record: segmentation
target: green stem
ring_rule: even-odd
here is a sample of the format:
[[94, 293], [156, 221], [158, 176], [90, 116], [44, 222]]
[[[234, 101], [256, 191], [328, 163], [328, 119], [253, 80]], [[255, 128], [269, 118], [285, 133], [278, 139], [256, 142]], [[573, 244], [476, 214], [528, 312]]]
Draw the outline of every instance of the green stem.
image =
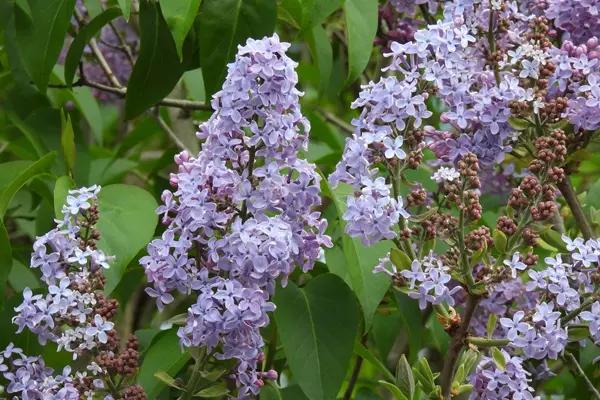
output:
[[594, 303], [600, 299], [600, 293], [596, 293], [586, 300], [576, 309], [567, 314], [561, 318], [561, 324], [563, 325], [569, 322], [575, 318], [583, 311], [589, 308]]
[[[392, 186], [394, 198], [398, 200], [399, 194], [399, 189], [401, 177], [400, 168], [392, 173]], [[415, 260], [416, 255], [413, 249], [410, 239], [400, 239], [401, 243], [403, 247], [398, 246], [405, 251], [411, 260]], [[398, 224], [399, 225], [400, 233], [406, 228], [406, 223], [403, 217], [400, 217]]]
[[566, 363], [570, 365], [573, 372], [580, 376], [584, 380], [590, 391], [594, 396], [598, 400], [600, 400], [600, 393], [585, 372], [573, 354], [567, 351], [566, 351], [563, 357]]
[[568, 176], [566, 176], [563, 181], [557, 184], [558, 188], [565, 199], [567, 204], [571, 210], [579, 228], [584, 238], [589, 239], [593, 237], [594, 235], [591, 225], [586, 217], [581, 205], [578, 200], [574, 189]]
[[472, 337], [470, 336], [466, 338], [467, 342], [476, 346], [481, 347], [496, 347], [505, 346], [509, 344], [511, 340], [505, 339], [493, 339], [481, 337]]
[[[493, 29], [494, 17], [494, 12], [492, 8], [491, 0], [490, 1], [490, 9], [488, 29], [487, 36], [489, 47], [490, 53], [491, 57], [496, 51], [496, 43]], [[497, 63], [494, 61], [492, 67], [494, 71], [494, 75], [497, 86], [500, 84], [500, 77]]]
[[479, 297], [469, 294], [462, 319], [462, 322], [452, 338], [444, 363], [440, 377], [440, 383], [442, 390], [443, 399], [450, 399], [455, 366], [465, 341], [469, 329], [470, 323], [474, 314], [480, 299]]
[[188, 400], [192, 399], [197, 386], [199, 381], [201, 377], [200, 372], [206, 358], [205, 356], [195, 359], [194, 358], [195, 362], [192, 373], [188, 382], [185, 388], [185, 393], [181, 397], [182, 400]]
[[458, 242], [461, 259], [461, 267], [463, 276], [466, 281], [468, 291], [471, 292], [472, 288], [474, 287], [475, 283], [469, 264], [465, 245], [464, 230], [465, 221], [464, 214], [464, 209], [461, 209], [459, 217], [458, 238]]

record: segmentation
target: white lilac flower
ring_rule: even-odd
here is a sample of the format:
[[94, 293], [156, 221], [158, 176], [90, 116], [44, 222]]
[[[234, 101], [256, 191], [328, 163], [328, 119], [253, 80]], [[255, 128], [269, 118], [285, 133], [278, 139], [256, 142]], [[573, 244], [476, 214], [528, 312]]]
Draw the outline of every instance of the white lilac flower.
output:
[[445, 182], [453, 182], [460, 178], [460, 173], [453, 168], [444, 167], [440, 167], [432, 176], [433, 180], [438, 183]]

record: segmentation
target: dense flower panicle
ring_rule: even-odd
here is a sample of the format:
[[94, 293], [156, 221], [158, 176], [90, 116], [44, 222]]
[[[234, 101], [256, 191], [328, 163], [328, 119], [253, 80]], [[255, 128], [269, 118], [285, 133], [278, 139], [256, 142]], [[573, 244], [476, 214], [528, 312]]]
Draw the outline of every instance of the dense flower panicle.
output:
[[4, 350], [0, 352], [0, 385], [3, 386], [5, 393], [9, 395], [14, 399], [33, 400], [42, 399], [65, 400], [80, 400], [80, 393], [75, 387], [70, 367], [65, 367], [61, 374], [55, 374], [52, 368], [46, 367], [44, 361], [39, 357], [34, 357], [25, 355], [22, 349], [16, 347], [11, 343]]
[[527, 358], [532, 358], [541, 360], [546, 358], [555, 359], [562, 353], [567, 343], [567, 331], [561, 327], [559, 318], [561, 314], [553, 309], [552, 304], [542, 303], [537, 305], [531, 321], [527, 322], [523, 320], [525, 313], [524, 311], [517, 311], [512, 318], [500, 318], [500, 324], [505, 330], [506, 336], [511, 342], [514, 347], [522, 349], [523, 355]]
[[228, 74], [222, 89], [213, 96], [212, 105], [215, 111], [209, 120], [200, 126], [198, 137], [204, 141], [200, 153], [194, 158], [184, 151], [175, 157], [179, 170], [170, 177], [174, 191], [165, 191], [162, 196], [163, 203], [157, 211], [167, 227], [161, 238], [150, 242], [147, 255], [140, 260], [153, 287], [147, 289], [148, 294], [156, 299], [159, 308], [173, 301], [175, 293], [199, 295], [196, 304], [190, 308], [187, 324], [180, 330], [181, 344], [187, 346], [224, 347], [218, 357], [238, 359], [236, 378], [240, 398], [256, 393], [262, 382], [256, 368], [259, 353], [263, 343], [258, 330], [269, 322], [266, 313], [274, 308], [267, 298], [272, 294], [278, 279], [284, 284], [296, 266], [307, 272], [321, 255], [323, 246], [332, 246], [329, 237], [325, 235], [326, 221], [317, 209], [320, 205], [320, 178], [314, 165], [298, 157], [298, 152], [306, 148], [310, 126], [307, 119], [300, 112], [299, 99], [302, 94], [297, 88], [296, 63], [285, 54], [290, 44], [280, 42], [278, 35], [259, 40], [249, 39], [244, 46], [239, 46], [235, 61], [228, 66]]
[[501, 353], [505, 360], [506, 364], [504, 367], [499, 367], [493, 359], [485, 356], [480, 361], [474, 373], [471, 377], [471, 382], [473, 389], [469, 398], [473, 400], [499, 400], [503, 399], [524, 400], [539, 399], [533, 396], [534, 390], [530, 385], [530, 373], [523, 368], [521, 357], [512, 356], [507, 352], [502, 349]]
[[420, 309], [425, 309], [429, 303], [435, 305], [444, 303], [450, 305], [454, 305], [454, 295], [461, 291], [461, 287], [457, 286], [450, 288], [448, 284], [451, 279], [449, 272], [449, 268], [443, 265], [442, 261], [436, 257], [432, 252], [421, 260], [414, 260], [410, 269], [398, 271], [390, 259], [389, 255], [381, 259], [373, 271], [376, 273], [384, 273], [390, 276], [392, 280], [396, 281], [402, 278], [406, 281], [408, 292], [408, 296], [418, 300]]
[[107, 343], [109, 333], [115, 326], [100, 312], [105, 300], [99, 291], [103, 286], [102, 270], [109, 267], [108, 261], [112, 260], [94, 245], [99, 237], [98, 231], [93, 228], [98, 218], [97, 197], [100, 187], [94, 186], [89, 188], [70, 190], [62, 209], [63, 219], [56, 222], [58, 227], [38, 238], [34, 244], [30, 267], [40, 269], [42, 273], [42, 280], [47, 286], [47, 292], [43, 294], [34, 294], [28, 287], [23, 291], [24, 302], [15, 308], [16, 314], [12, 321], [18, 326], [18, 332], [28, 329], [37, 335], [40, 343], [45, 344], [48, 340], [57, 343], [59, 347], [73, 353], [74, 358], [83, 352]]
[[256, 365], [262, 354], [260, 349], [265, 345], [260, 334], [260, 328], [265, 327], [270, 322], [267, 313], [274, 310], [274, 305], [269, 302], [266, 292], [259, 289], [252, 289], [245, 287], [239, 282], [233, 279], [224, 279], [217, 276], [211, 279], [207, 279], [202, 288], [198, 290], [198, 297], [196, 303], [189, 308], [187, 322], [178, 332], [182, 345], [189, 347], [193, 346], [206, 347], [208, 351], [212, 351], [216, 346], [221, 346], [221, 351], [215, 354], [218, 359], [239, 359], [235, 378], [240, 388], [239, 397], [257, 394], [260, 387], [257, 383], [260, 379], [260, 373], [256, 371]]
[[545, 10], [545, 16], [552, 20], [555, 26], [565, 33], [566, 39], [569, 39], [578, 44], [585, 43], [586, 40], [600, 32], [600, 1], [596, 0], [573, 0], [569, 1], [561, 0], [547, 0], [547, 7]]

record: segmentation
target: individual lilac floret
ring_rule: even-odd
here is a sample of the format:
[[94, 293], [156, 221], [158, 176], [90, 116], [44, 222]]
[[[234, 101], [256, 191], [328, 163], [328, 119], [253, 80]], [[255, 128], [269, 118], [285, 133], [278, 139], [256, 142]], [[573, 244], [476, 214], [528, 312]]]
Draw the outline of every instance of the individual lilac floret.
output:
[[501, 367], [491, 358], [483, 356], [471, 378], [471, 382], [473, 389], [469, 398], [472, 400], [496, 400], [505, 399], [534, 400], [534, 390], [530, 385], [530, 373], [525, 370], [522, 365], [522, 359], [512, 355], [501, 349], [501, 353], [505, 361], [505, 366]]
[[404, 270], [399, 273], [407, 280], [408, 290], [408, 294], [411, 298], [418, 299], [420, 309], [425, 309], [428, 303], [435, 304], [440, 304], [444, 302], [451, 306], [455, 304], [453, 296], [462, 289], [459, 285], [452, 288], [448, 285], [451, 279], [449, 272], [449, 268], [443, 265], [442, 261], [436, 257], [432, 252], [426, 257], [422, 261], [416, 260], [413, 261], [410, 270]]
[[589, 323], [589, 328], [590, 334], [596, 345], [600, 345], [600, 302], [597, 301], [592, 304], [591, 311], [583, 311], [580, 315], [581, 319]]
[[16, 347], [11, 343], [4, 350], [0, 352], [0, 386], [4, 387], [4, 391], [14, 399], [34, 400], [39, 399], [68, 400], [80, 400], [80, 394], [74, 385], [70, 367], [66, 366], [61, 374], [54, 375], [54, 370], [45, 366], [44, 360], [39, 357], [34, 357], [25, 355], [22, 349]]
[[26, 328], [37, 335], [41, 344], [51, 341], [57, 343], [59, 347], [73, 353], [74, 358], [85, 351], [90, 350], [107, 343], [109, 333], [115, 326], [102, 315], [100, 310], [103, 306], [104, 297], [99, 290], [103, 288], [102, 270], [109, 267], [108, 262], [112, 259], [96, 248], [96, 242], [99, 238], [99, 233], [94, 227], [98, 219], [97, 198], [100, 186], [70, 190], [62, 209], [63, 219], [57, 222], [57, 228], [36, 239], [31, 258], [31, 268], [39, 268], [42, 273], [42, 280], [47, 286], [46, 292], [34, 295], [29, 288], [23, 290], [23, 302], [15, 308], [16, 314], [12, 321], [18, 326], [17, 333], [22, 332]]

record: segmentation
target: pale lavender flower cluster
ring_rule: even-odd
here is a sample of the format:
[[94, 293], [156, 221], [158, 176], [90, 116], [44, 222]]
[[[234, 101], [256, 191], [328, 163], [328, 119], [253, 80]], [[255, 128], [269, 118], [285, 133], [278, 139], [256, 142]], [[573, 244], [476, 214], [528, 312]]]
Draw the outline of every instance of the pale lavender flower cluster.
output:
[[4, 387], [4, 391], [13, 399], [35, 400], [40, 399], [67, 400], [80, 400], [80, 394], [74, 385], [70, 367], [65, 367], [61, 374], [55, 374], [52, 368], [46, 367], [43, 359], [39, 357], [34, 357], [25, 355], [22, 349], [16, 347], [11, 343], [2, 351], [0, 351], [0, 385]]
[[565, 33], [565, 39], [569, 39], [578, 44], [584, 43], [592, 36], [600, 32], [600, 1], [596, 0], [547, 0], [547, 7], [545, 11], [545, 15], [554, 22], [555, 26]]
[[394, 280], [403, 278], [406, 282], [408, 296], [418, 300], [420, 309], [425, 309], [428, 304], [438, 305], [443, 303], [452, 306], [456, 303], [454, 297], [463, 289], [459, 286], [450, 287], [449, 282], [451, 281], [450, 270], [447, 266], [443, 265], [442, 261], [432, 253], [420, 260], [413, 260], [410, 269], [398, 271], [388, 255], [380, 259], [373, 271], [375, 273], [385, 273]]
[[151, 242], [148, 247], [148, 255], [140, 260], [153, 287], [147, 289], [148, 294], [156, 299], [159, 309], [173, 301], [174, 292], [199, 295], [196, 304], [190, 308], [187, 324], [179, 332], [183, 346], [222, 346], [219, 358], [238, 360], [237, 380], [240, 399], [256, 393], [262, 384], [256, 365], [261, 353], [262, 341], [259, 330], [268, 323], [267, 313], [274, 308], [268, 301], [278, 279], [284, 284], [296, 266], [308, 271], [322, 254], [321, 246], [332, 246], [329, 237], [324, 234], [326, 222], [317, 210], [320, 204], [320, 179], [315, 166], [297, 156], [299, 151], [306, 148], [310, 125], [300, 110], [299, 99], [302, 94], [297, 88], [296, 63], [285, 54], [290, 44], [280, 42], [278, 35], [259, 40], [249, 39], [245, 46], [239, 46], [235, 61], [228, 66], [228, 74], [222, 89], [213, 96], [212, 105], [215, 111], [209, 120], [200, 126], [198, 137], [204, 140], [201, 152], [195, 158], [184, 152], [175, 157], [179, 171], [170, 177], [175, 191], [165, 191], [162, 196], [163, 204], [157, 211], [168, 226], [162, 237]]
[[47, 286], [47, 290], [42, 294], [35, 294], [27, 287], [23, 292], [24, 301], [15, 310], [13, 321], [18, 327], [17, 332], [21, 332], [26, 328], [37, 335], [41, 344], [51, 341], [57, 343], [59, 347], [73, 353], [74, 359], [83, 352], [107, 343], [109, 331], [113, 330], [113, 323], [94, 311], [99, 299], [93, 288], [101, 285], [100, 277], [96, 274], [99, 270], [109, 267], [110, 258], [91, 244], [95, 240], [89, 235], [94, 231], [83, 227], [93, 227], [97, 214], [97, 197], [100, 187], [93, 187], [71, 190], [62, 209], [63, 220], [57, 221], [57, 227], [35, 241], [31, 258], [31, 268], [39, 268], [42, 273], [42, 280]]
[[[536, 292], [527, 291], [526, 286], [520, 278], [500, 282], [492, 286], [486, 297], [479, 302], [478, 310], [471, 323], [471, 328], [477, 336], [486, 336], [487, 323], [491, 313], [499, 318], [507, 318], [512, 316], [516, 310], [522, 310], [527, 312], [535, 307], [537, 300], [537, 296]], [[495, 329], [494, 336], [498, 336], [501, 334], [499, 329]]]
[[534, 314], [529, 323], [524, 321], [525, 311], [518, 311], [510, 318], [500, 318], [500, 324], [504, 328], [506, 338], [510, 340], [513, 346], [522, 350], [525, 357], [541, 360], [546, 358], [555, 359], [562, 353], [567, 343], [568, 336], [566, 330], [561, 326], [560, 319], [561, 312], [554, 311], [554, 305], [546, 303], [536, 305]]
[[525, 370], [522, 364], [523, 360], [520, 357], [512, 356], [502, 349], [501, 354], [504, 359], [505, 365], [501, 366], [493, 359], [488, 357], [483, 357], [471, 377], [471, 382], [473, 389], [469, 398], [472, 400], [498, 400], [502, 399], [525, 400], [534, 400], [534, 390], [530, 385], [530, 373]]

